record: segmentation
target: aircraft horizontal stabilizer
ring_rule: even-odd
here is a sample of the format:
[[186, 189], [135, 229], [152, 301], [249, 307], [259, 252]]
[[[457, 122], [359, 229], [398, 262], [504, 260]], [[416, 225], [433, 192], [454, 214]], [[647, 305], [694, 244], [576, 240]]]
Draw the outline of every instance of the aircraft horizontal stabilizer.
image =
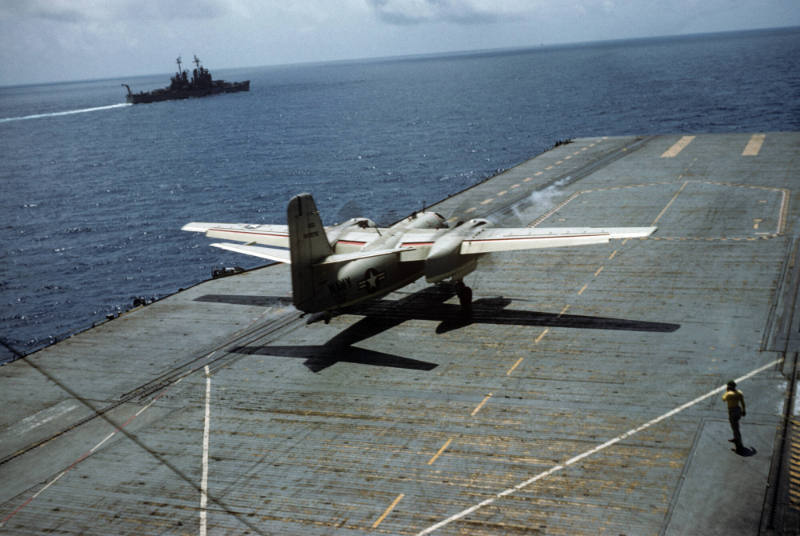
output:
[[185, 231], [196, 232], [201, 232], [205, 233], [208, 229], [219, 226], [224, 225], [224, 224], [215, 223], [199, 222], [191, 222], [184, 225], [181, 230]]
[[402, 252], [414, 250], [414, 247], [400, 247], [400, 248], [376, 250], [330, 255], [314, 265], [316, 266], [327, 265], [375, 257], [394, 254], [398, 254]]
[[207, 237], [238, 242], [289, 248], [289, 241], [287, 225], [251, 224], [212, 223], [202, 222], [191, 222], [182, 227], [183, 231], [201, 232], [205, 233]]
[[242, 245], [227, 243], [212, 243], [211, 246], [230, 251], [262, 258], [288, 264], [291, 262], [289, 250], [259, 246]]

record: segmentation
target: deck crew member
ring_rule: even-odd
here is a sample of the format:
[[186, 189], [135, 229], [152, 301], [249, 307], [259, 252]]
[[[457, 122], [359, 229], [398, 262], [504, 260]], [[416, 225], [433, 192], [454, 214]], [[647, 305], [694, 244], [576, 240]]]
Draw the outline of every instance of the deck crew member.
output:
[[727, 389], [721, 398], [726, 402], [728, 410], [729, 420], [734, 436], [731, 441], [735, 444], [736, 452], [741, 454], [745, 452], [742, 440], [739, 425], [740, 418], [746, 415], [746, 411], [744, 397], [742, 392], [736, 388], [736, 383], [732, 380], [727, 383]]

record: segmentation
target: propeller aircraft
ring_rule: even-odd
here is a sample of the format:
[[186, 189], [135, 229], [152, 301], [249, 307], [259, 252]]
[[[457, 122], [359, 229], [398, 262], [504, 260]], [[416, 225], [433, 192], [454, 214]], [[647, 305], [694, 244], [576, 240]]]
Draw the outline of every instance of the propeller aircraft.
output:
[[387, 228], [378, 227], [371, 219], [352, 218], [338, 225], [324, 227], [312, 195], [305, 193], [293, 197], [287, 206], [287, 225], [257, 224], [236, 224], [193, 222], [182, 227], [183, 231], [203, 232], [207, 237], [225, 240], [210, 246], [291, 265], [292, 302], [299, 311], [321, 315], [326, 322], [335, 314], [347, 307], [378, 298], [424, 277], [430, 284], [452, 279], [463, 311], [471, 312], [472, 292], [462, 279], [477, 268], [479, 257], [496, 252], [586, 245], [607, 243], [611, 239], [646, 237], [655, 231], [656, 227], [580, 228], [495, 228], [487, 219], [472, 219], [450, 226], [442, 215], [429, 211], [416, 212]]

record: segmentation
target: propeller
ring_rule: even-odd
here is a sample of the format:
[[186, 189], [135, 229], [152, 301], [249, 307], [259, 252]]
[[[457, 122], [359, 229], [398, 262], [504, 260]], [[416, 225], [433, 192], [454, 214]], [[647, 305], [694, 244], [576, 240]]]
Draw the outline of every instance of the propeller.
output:
[[457, 205], [451, 202], [452, 198], [443, 202], [440, 207], [441, 213], [445, 214], [448, 225], [452, 227], [456, 225], [460, 221], [465, 221], [476, 216], [475, 211], [468, 213], [466, 212], [474, 203], [468, 200], [462, 201]]
[[335, 224], [339, 224], [352, 218], [361, 217], [368, 217], [368, 215], [363, 212], [358, 202], [353, 199], [350, 199], [340, 206], [333, 222]]

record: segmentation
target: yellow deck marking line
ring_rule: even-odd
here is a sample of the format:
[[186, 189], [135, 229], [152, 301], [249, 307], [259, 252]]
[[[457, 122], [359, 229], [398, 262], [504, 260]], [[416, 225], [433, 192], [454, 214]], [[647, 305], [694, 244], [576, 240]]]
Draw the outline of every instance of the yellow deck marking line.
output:
[[507, 190], [505, 190], [498, 192], [496, 195], [499, 197], [504, 195], [508, 193]]
[[765, 138], [765, 134], [753, 134], [747, 144], [742, 153], [742, 156], [756, 156], [758, 155], [763, 144]]
[[494, 199], [492, 198], [488, 198], [479, 203], [481, 204], [479, 205], [485, 205], [490, 203], [493, 202]]
[[544, 169], [549, 170], [553, 169], [554, 166], [552, 165], [547, 166], [546, 168]]
[[511, 185], [510, 189], [514, 189], [520, 187], [520, 184], [519, 183]]
[[210, 402], [211, 378], [208, 364], [205, 368], [206, 381], [205, 402], [204, 428], [203, 439], [202, 467], [200, 509], [200, 525], [199, 532], [200, 536], [206, 536], [207, 532], [207, 504], [208, 496], [207, 492], [208, 486], [208, 461], [210, 417]]
[[559, 165], [563, 164], [564, 161], [562, 160], [560, 160], [556, 162], [555, 165]]
[[538, 344], [549, 331], [549, 328], [545, 328], [543, 332], [535, 339], [535, 343]]
[[568, 303], [567, 306], [566, 304], [558, 315], [558, 317], [561, 317], [570, 307], [570, 305]]
[[655, 226], [655, 225], [666, 212], [678, 197], [685, 188], [688, 185], [689, 181], [685, 181], [680, 188], [673, 197], [668, 203], [662, 210], [651, 224], [651, 226]]
[[600, 266], [594, 274], [595, 278], [596, 277], [604, 270], [604, 266]]
[[[537, 481], [552, 475], [584, 459], [608, 448], [689, 408], [725, 390], [728, 386], [722, 385], [668, 412], [599, 445], [567, 460], [514, 486], [503, 491], [419, 532], [416, 536], [425, 536], [449, 524], [459, 520], [476, 511], [495, 502], [499, 499], [505, 497], [523, 489]], [[783, 358], [780, 358], [764, 365], [735, 380], [736, 383], [740, 383], [782, 362]]]
[[786, 215], [788, 210], [788, 189], [781, 189], [782, 193], [781, 210], [780, 208], [778, 223], [776, 231], [776, 234], [780, 234], [783, 233], [784, 227], [784, 223], [786, 219]]
[[510, 368], [505, 375], [510, 376], [513, 371], [521, 364], [524, 359], [524, 357], [520, 357]]
[[478, 209], [475, 207], [471, 207], [465, 210], [465, 214], [472, 212]]
[[755, 218], [757, 219], [753, 219], [754, 224], [753, 225], [753, 229], [757, 229], [759, 228], [759, 224], [763, 221], [763, 219], [759, 219]]
[[588, 287], [588, 283], [587, 283], [578, 291], [578, 295], [582, 295], [582, 294], [586, 289]]
[[533, 175], [536, 176], [540, 176], [544, 174], [544, 172], [542, 171], [538, 171]]
[[608, 260], [612, 260], [616, 255], [618, 252], [618, 250], [614, 250], [610, 256], [609, 255]]
[[444, 451], [448, 448], [452, 441], [452, 438], [449, 438], [444, 444], [427, 463], [428, 465], [432, 465]]
[[377, 520], [373, 523], [372, 527], [373, 529], [378, 527], [404, 497], [404, 493], [400, 493], [390, 505]]
[[472, 412], [470, 416], [475, 416], [480, 410], [488, 401], [492, 396], [492, 393], [488, 393], [484, 398], [475, 408]]
[[564, 159], [565, 161], [570, 159], [574, 156], [570, 155], [567, 155]]
[[674, 158], [687, 146], [695, 139], [695, 136], [683, 136], [682, 138], [666, 151], [661, 155], [661, 158]]

